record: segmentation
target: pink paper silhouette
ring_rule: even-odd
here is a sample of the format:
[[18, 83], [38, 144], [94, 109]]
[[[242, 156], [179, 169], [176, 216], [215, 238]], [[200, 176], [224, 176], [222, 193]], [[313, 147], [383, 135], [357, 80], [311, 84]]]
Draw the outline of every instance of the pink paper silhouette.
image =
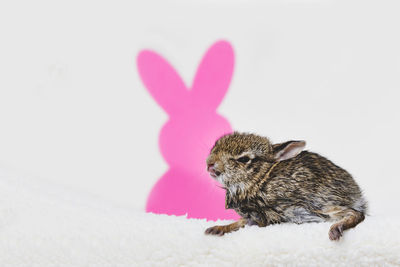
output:
[[140, 76], [147, 89], [160, 106], [168, 113], [169, 119], [160, 132], [159, 144], [162, 155], [169, 165], [169, 169], [154, 186], [147, 200], [146, 211], [160, 214], [177, 215], [185, 215], [189, 218], [205, 218], [209, 220], [226, 219], [235, 219], [240, 218], [233, 210], [225, 210], [225, 190], [219, 187], [218, 183], [210, 177], [206, 170], [206, 159], [215, 141], [221, 136], [232, 131], [229, 122], [216, 111], [227, 91], [231, 80], [234, 64], [234, 56], [232, 46], [227, 41], [220, 41], [211, 46], [203, 58], [197, 70], [192, 86], [187, 88], [179, 75], [169, 63], [155, 52], [144, 50], [139, 53], [137, 63]]

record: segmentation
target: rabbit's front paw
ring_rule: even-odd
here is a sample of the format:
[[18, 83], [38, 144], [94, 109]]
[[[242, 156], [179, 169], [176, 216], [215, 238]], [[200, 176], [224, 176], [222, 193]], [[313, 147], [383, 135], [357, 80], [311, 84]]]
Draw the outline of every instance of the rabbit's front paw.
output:
[[207, 229], [206, 228], [205, 234], [210, 235], [217, 235], [221, 236], [228, 232], [227, 230], [226, 232], [226, 227], [224, 226], [214, 226], [212, 227], [211, 227]]
[[340, 238], [343, 234], [343, 224], [339, 223], [332, 225], [329, 232], [329, 236], [330, 240], [334, 240], [336, 241], [340, 239]]

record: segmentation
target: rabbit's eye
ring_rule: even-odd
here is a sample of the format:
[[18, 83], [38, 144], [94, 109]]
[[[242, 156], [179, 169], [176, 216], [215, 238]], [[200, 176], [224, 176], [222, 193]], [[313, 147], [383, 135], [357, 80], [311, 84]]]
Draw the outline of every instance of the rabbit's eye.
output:
[[250, 161], [250, 158], [248, 156], [244, 156], [239, 158], [236, 160], [242, 163], [246, 163]]

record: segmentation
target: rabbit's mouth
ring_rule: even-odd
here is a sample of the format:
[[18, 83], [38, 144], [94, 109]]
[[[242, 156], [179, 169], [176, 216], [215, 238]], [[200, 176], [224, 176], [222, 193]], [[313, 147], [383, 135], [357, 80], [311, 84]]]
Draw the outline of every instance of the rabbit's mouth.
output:
[[216, 171], [212, 172], [209, 172], [210, 176], [217, 181], [223, 185], [225, 184], [224, 181], [224, 177], [223, 173]]
[[214, 178], [215, 179], [216, 179], [222, 174], [218, 171], [212, 170], [210, 171], [209, 169], [209, 172], [210, 176]]
[[209, 172], [210, 176], [214, 178], [215, 180], [220, 174], [221, 176], [221, 172], [216, 169], [215, 164], [209, 163], [211, 164], [207, 164], [207, 171]]

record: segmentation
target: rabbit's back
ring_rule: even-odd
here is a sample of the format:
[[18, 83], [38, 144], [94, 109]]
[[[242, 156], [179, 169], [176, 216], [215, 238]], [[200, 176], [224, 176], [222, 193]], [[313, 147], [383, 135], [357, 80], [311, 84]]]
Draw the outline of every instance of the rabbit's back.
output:
[[360, 200], [362, 196], [361, 190], [354, 180], [352, 176], [345, 170], [319, 154], [306, 151], [302, 151], [297, 157], [280, 163], [275, 169], [271, 176], [270, 182], [266, 184], [265, 191], [276, 196], [277, 201], [282, 195], [293, 202], [303, 202], [315, 209], [321, 209], [328, 205], [332, 205], [352, 207], [358, 206], [359, 211], [365, 211], [367, 205], [360, 205]]
[[327, 159], [315, 153], [304, 151], [294, 158], [286, 161], [280, 162], [272, 171], [263, 186], [258, 191], [253, 199], [247, 203], [241, 203], [236, 209], [241, 216], [258, 221], [263, 221], [267, 224], [282, 222], [293, 222], [297, 223], [314, 222], [318, 222], [331, 219], [328, 214], [337, 212], [338, 207], [351, 208], [364, 213], [366, 210], [366, 201], [364, 200], [360, 189], [350, 174]]

